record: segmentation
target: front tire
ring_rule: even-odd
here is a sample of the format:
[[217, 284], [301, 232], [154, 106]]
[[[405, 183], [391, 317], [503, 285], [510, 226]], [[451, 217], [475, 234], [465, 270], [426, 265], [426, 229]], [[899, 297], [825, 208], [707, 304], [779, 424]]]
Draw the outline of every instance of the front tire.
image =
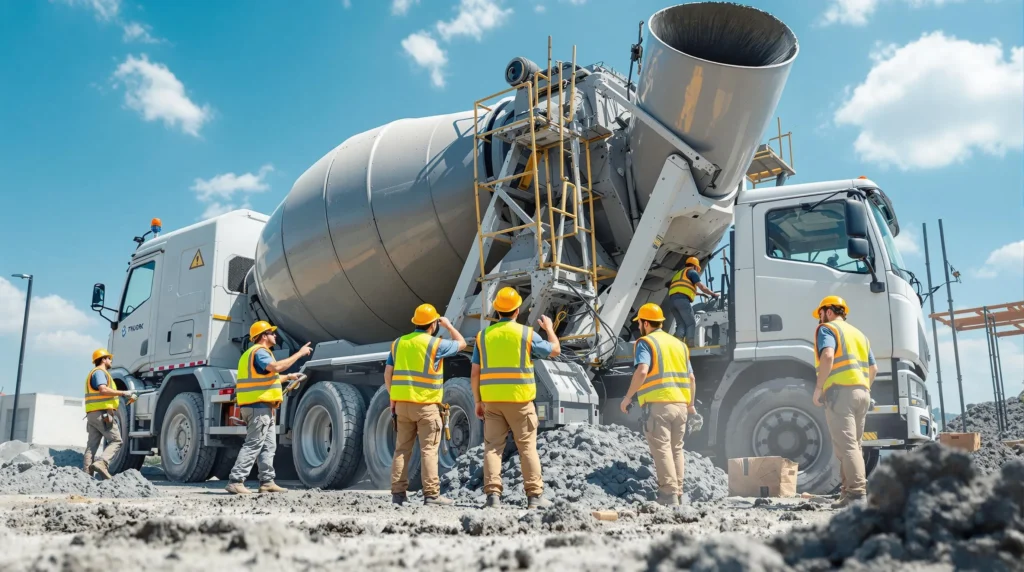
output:
[[295, 468], [302, 483], [309, 488], [332, 489], [344, 488], [352, 484], [359, 473], [363, 451], [363, 430], [367, 403], [356, 388], [348, 384], [333, 382], [321, 382], [313, 385], [303, 396], [296, 410], [292, 451]]
[[812, 401], [813, 385], [803, 379], [788, 377], [769, 381], [752, 388], [733, 407], [726, 426], [724, 439], [726, 458], [780, 456], [800, 463], [797, 491], [817, 494], [830, 494], [841, 485], [839, 464], [834, 455], [823, 408], [815, 406]]
[[164, 416], [159, 439], [162, 468], [168, 479], [173, 482], [203, 482], [209, 477], [217, 455], [216, 447], [203, 446], [203, 438], [205, 431], [202, 396], [198, 393], [186, 392], [175, 396], [168, 406]]

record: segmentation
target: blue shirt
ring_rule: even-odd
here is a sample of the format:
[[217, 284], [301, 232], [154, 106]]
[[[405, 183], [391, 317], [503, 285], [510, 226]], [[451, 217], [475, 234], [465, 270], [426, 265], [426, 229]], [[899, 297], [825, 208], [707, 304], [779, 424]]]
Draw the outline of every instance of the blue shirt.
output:
[[[636, 344], [635, 349], [634, 362], [634, 366], [639, 366], [640, 364], [644, 364], [651, 368], [652, 362], [652, 353], [650, 347], [646, 341], [639, 340]], [[693, 373], [692, 362], [688, 359], [687, 367], [689, 373]]]
[[266, 369], [269, 364], [275, 361], [270, 351], [264, 348], [260, 348], [254, 351], [254, 367], [257, 373], [261, 375], [266, 375], [270, 372]]
[[700, 274], [695, 270], [691, 268], [686, 272], [686, 276], [692, 283], [696, 285], [696, 284], [701, 282], [700, 278]]
[[[538, 332], [533, 332], [531, 355], [534, 358], [544, 359], [550, 355], [553, 350], [552, 344], [540, 336]], [[472, 358], [472, 364], [480, 365], [480, 360], [478, 348], [474, 347]], [[506, 322], [510, 320], [509, 318], [502, 318], [498, 322]]]
[[[437, 351], [434, 365], [435, 369], [440, 366], [442, 358], [454, 356], [459, 352], [459, 343], [453, 340], [441, 339]], [[393, 352], [389, 352], [386, 365], [394, 367], [394, 357]]]
[[98, 391], [101, 385], [108, 385], [108, 380], [106, 375], [102, 370], [98, 370], [93, 373], [91, 377], [90, 384], [93, 390]]
[[[834, 350], [837, 346], [837, 341], [834, 333], [828, 328], [822, 328], [818, 328], [818, 333], [816, 342], [817, 346], [817, 351], [820, 357], [821, 352], [826, 348], [831, 348]], [[875, 365], [876, 363], [873, 352], [869, 347], [868, 361], [869, 365]]]

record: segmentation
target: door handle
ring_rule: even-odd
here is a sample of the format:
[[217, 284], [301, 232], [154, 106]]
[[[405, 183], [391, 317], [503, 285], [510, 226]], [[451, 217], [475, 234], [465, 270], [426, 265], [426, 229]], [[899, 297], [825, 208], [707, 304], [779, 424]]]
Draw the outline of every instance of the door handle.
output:
[[168, 331], [167, 334], [167, 342], [170, 343], [171, 339], [171, 331]]

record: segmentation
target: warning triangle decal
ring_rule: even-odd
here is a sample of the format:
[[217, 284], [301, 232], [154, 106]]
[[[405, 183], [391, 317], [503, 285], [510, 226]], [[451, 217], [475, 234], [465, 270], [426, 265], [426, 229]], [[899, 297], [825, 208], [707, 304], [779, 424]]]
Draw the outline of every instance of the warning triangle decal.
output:
[[198, 250], [192, 260], [191, 264], [189, 268], [190, 270], [198, 268], [204, 266], [204, 261], [200, 250]]

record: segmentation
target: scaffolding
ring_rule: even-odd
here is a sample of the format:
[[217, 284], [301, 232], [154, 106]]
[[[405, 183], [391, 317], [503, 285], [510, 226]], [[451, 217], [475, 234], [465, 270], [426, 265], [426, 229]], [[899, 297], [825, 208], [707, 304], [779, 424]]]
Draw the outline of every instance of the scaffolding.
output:
[[[751, 183], [752, 187], [769, 180], [774, 180], [777, 186], [781, 186], [790, 177], [796, 175], [792, 146], [792, 132], [782, 133], [781, 118], [777, 118], [778, 135], [768, 139], [768, 143], [760, 145], [756, 151], [747, 170], [746, 177]], [[773, 146], [772, 141], [777, 142], [777, 149]]]

